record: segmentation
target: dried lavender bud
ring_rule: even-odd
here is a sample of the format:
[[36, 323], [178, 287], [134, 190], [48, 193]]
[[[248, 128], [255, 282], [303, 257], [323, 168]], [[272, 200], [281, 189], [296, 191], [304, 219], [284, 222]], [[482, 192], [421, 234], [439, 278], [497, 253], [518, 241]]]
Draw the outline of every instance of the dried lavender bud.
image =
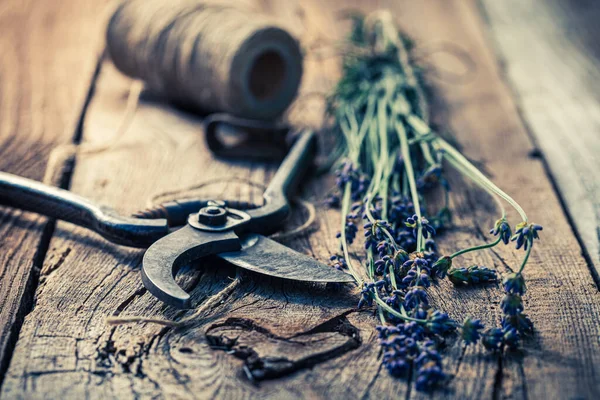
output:
[[[425, 239], [436, 234], [435, 229], [431, 226], [426, 218], [421, 217], [420, 222], [422, 229], [422, 234]], [[419, 217], [415, 214], [406, 219], [405, 225], [408, 227], [413, 229], [413, 236], [416, 238], [418, 234], [419, 221]]]
[[486, 267], [473, 265], [467, 268], [451, 268], [448, 272], [448, 278], [454, 285], [485, 283], [497, 281], [497, 275], [496, 271]]
[[330, 207], [331, 208], [339, 208], [341, 205], [341, 199], [339, 195], [335, 194], [329, 194], [325, 200], [324, 202], [326, 206]]
[[427, 295], [423, 287], [415, 286], [407, 291], [404, 298], [404, 307], [408, 310], [418, 307], [420, 305], [426, 307], [428, 306], [428, 302]]
[[504, 337], [504, 334], [502, 330], [498, 328], [492, 328], [485, 331], [482, 336], [481, 341], [486, 349], [495, 351], [499, 350], [502, 346]]
[[513, 349], [517, 348], [519, 344], [520, 340], [520, 338], [519, 334], [516, 329], [512, 328], [507, 328], [503, 329], [503, 342], [508, 348]]
[[532, 321], [528, 318], [526, 314], [518, 313], [514, 315], [507, 315], [503, 317], [501, 324], [503, 329], [512, 328], [516, 329], [519, 333], [524, 334], [529, 334], [533, 332], [533, 325]]
[[440, 258], [433, 264], [432, 269], [433, 275], [434, 275], [439, 278], [444, 278], [452, 265], [452, 258], [448, 256], [445, 256]]
[[345, 259], [343, 257], [336, 255], [332, 255], [330, 258], [331, 263], [332, 267], [333, 267], [339, 270], [344, 270], [348, 269], [348, 266]]
[[421, 177], [417, 179], [417, 185], [419, 189], [426, 189], [431, 187], [435, 185], [440, 182], [441, 177], [442, 173], [442, 168], [441, 164], [434, 164], [427, 169], [422, 175]]
[[416, 386], [418, 390], [423, 391], [430, 390], [439, 384], [447, 378], [442, 370], [441, 357], [436, 349], [435, 343], [432, 341], [427, 341], [423, 346], [421, 352], [414, 362], [418, 366]]
[[490, 230], [490, 234], [496, 236], [500, 235], [500, 237], [504, 244], [508, 244], [510, 240], [512, 232], [510, 226], [504, 217], [496, 221], [494, 228]]
[[507, 293], [501, 301], [500, 305], [503, 313], [510, 316], [514, 316], [521, 313], [523, 311], [523, 307], [522, 300], [520, 295]]
[[462, 338], [467, 345], [477, 343], [481, 337], [481, 332], [484, 328], [484, 326], [479, 319], [473, 319], [469, 317], [465, 319], [465, 320], [462, 326], [461, 334]]
[[428, 317], [425, 326], [428, 332], [436, 334], [443, 334], [452, 331], [456, 329], [456, 323], [449, 318], [448, 314], [440, 312], [439, 310], [434, 310]]
[[503, 281], [504, 290], [508, 293], [522, 295], [526, 292], [526, 286], [525, 281], [521, 273], [512, 273], [507, 276]]
[[543, 230], [543, 227], [540, 225], [532, 223], [528, 224], [526, 222], [522, 222], [516, 226], [515, 233], [511, 238], [511, 241], [516, 241], [516, 248], [519, 249], [522, 247], [527, 250], [529, 246], [533, 244], [533, 239], [539, 239], [539, 231]]

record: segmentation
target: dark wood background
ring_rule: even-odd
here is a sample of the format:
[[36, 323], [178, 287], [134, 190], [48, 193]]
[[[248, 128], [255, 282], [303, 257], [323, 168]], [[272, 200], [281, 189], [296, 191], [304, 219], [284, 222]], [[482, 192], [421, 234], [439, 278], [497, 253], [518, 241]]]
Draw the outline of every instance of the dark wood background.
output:
[[[339, 9], [391, 8], [402, 27], [416, 39], [421, 62], [428, 68], [437, 96], [432, 112], [437, 123], [447, 123], [467, 156], [481, 163], [493, 180], [511, 194], [545, 230], [526, 270], [529, 289], [524, 302], [537, 330], [518, 353], [497, 355], [449, 341], [444, 365], [451, 378], [447, 388], [432, 393], [435, 398], [597, 398], [600, 394], [600, 297], [597, 284], [598, 250], [598, 175], [600, 142], [598, 2], [553, 0], [294, 1], [265, 0], [265, 10], [283, 18], [306, 45], [320, 48], [307, 58], [302, 93], [289, 118], [298, 125], [319, 126], [324, 102], [310, 93], [328, 91], [336, 81], [339, 61], [331, 44], [343, 36], [347, 26], [337, 18]], [[147, 324], [111, 328], [104, 321], [108, 315], [141, 315], [174, 318], [186, 315], [164, 306], [145, 291], [138, 276], [143, 252], [115, 246], [86, 230], [12, 209], [0, 208], [0, 374], [2, 398], [248, 398], [426, 398], [381, 368], [372, 312], [355, 310], [356, 291], [329, 292], [324, 288], [250, 276], [230, 298], [196, 323], [178, 330]], [[129, 214], [146, 206], [152, 195], [222, 177], [225, 182], [204, 188], [202, 194], [248, 200], [261, 195], [255, 187], [225, 180], [233, 176], [260, 183], [268, 182], [275, 168], [258, 163], [227, 163], [213, 158], [204, 145], [200, 120], [142, 94], [139, 105], [134, 111], [125, 104], [137, 85], [119, 73], [103, 55], [103, 34], [109, 1], [73, 0], [54, 1], [4, 0], [0, 2], [0, 169], [61, 186]], [[452, 205], [456, 211], [455, 227], [441, 241], [444, 252], [483, 242], [495, 216], [493, 204], [481, 193], [454, 176]], [[473, 314], [489, 325], [499, 321], [501, 288], [456, 289], [444, 282], [432, 293], [433, 301], [457, 320]], [[336, 248], [337, 212], [318, 206], [318, 230], [285, 244], [325, 262]], [[225, 286], [236, 271], [224, 265], [208, 265], [182, 274], [196, 305]], [[464, 258], [460, 262], [493, 266], [503, 275], [517, 266], [522, 254], [506, 247]], [[309, 182], [302, 196], [318, 205], [334, 182], [327, 177]], [[255, 384], [246, 377], [244, 355], [263, 362], [255, 372], [273, 377]], [[132, 123], [116, 138], [125, 113]], [[298, 211], [289, 226], [297, 225], [305, 217]], [[230, 353], [218, 348], [237, 339]], [[467, 53], [474, 67], [468, 70], [462, 56]]]

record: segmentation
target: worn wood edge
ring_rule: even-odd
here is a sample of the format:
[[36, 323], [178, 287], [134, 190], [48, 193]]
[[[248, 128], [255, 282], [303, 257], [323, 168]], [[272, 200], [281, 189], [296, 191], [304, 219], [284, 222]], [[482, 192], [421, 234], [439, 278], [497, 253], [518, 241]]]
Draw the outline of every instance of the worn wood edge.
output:
[[[11, 249], [11, 255], [2, 266], [2, 279], [0, 284], [9, 286], [3, 296], [3, 303], [0, 309], [0, 319], [2, 324], [0, 338], [0, 386], [1, 388], [25, 316], [33, 306], [35, 292], [43, 262], [54, 228], [54, 221], [41, 217], [2, 207], [2, 233], [4, 237], [18, 239], [19, 245]], [[62, 187], [68, 187], [70, 160], [64, 159], [55, 163], [44, 171], [43, 164], [52, 159], [53, 149], [66, 145], [76, 137], [77, 128], [82, 118], [76, 106], [65, 112], [58, 105], [56, 111], [60, 111], [67, 122], [63, 125], [42, 127], [44, 143], [35, 143], [26, 149], [14, 148], [9, 152], [7, 157], [2, 157], [1, 169], [21, 174]], [[38, 24], [37, 31], [21, 29], [32, 23], [25, 23], [27, 18], [31, 19], [33, 14], [26, 13], [7, 2], [0, 11], [0, 21], [15, 12], [17, 17], [5, 26], [10, 30], [11, 25], [24, 18], [19, 34], [23, 36], [14, 42], [16, 47], [20, 41], [27, 43], [14, 52], [25, 52], [25, 58], [35, 60], [26, 53], [34, 50], [27, 46], [40, 38], [28, 39], [26, 35], [38, 35], [46, 28], [54, 29], [58, 32], [66, 30], [60, 23]], [[14, 93], [17, 97], [9, 98], [8, 107], [17, 107], [22, 98], [39, 97], [31, 93], [43, 91], [41, 87], [28, 88], [26, 80], [16, 79], [12, 82], [7, 82], [15, 71], [3, 75], [4, 93], [12, 94], [5, 89], [15, 83], [23, 90]], [[86, 98], [90, 97], [86, 83], [93, 82], [95, 74], [93, 66], [87, 71], [83, 69], [78, 71], [81, 75], [80, 81], [84, 89], [81, 93], [71, 93], [67, 95], [73, 99], [72, 104], [80, 104], [80, 109], [85, 109]], [[1, 139], [5, 146], [4, 154], [12, 145], [15, 134], [25, 139], [29, 134], [8, 125], [11, 121], [6, 112], [3, 120], [9, 136]], [[56, 76], [55, 72], [38, 71], [47, 65], [36, 63], [24, 68], [15, 65], [16, 69], [29, 72], [33, 71], [33, 80], [39, 85], [39, 79], [47, 75]], [[94, 44], [85, 47], [90, 52], [82, 55], [84, 67], [88, 62], [88, 56], [94, 53]], [[29, 125], [16, 123], [16, 127], [34, 130], [39, 130], [40, 126], [33, 123]], [[46, 102], [53, 102], [52, 97], [58, 93], [45, 91], [43, 95]], [[10, 62], [11, 51], [5, 51], [6, 61]], [[33, 154], [36, 158], [35, 163], [27, 164]], [[57, 7], [49, 12], [57, 14], [61, 12]], [[3, 244], [5, 246], [16, 241], [5, 240]], [[39, 7], [37, 13], [46, 12], [44, 7]], [[44, 31], [44, 37], [53, 33]], [[64, 43], [53, 43], [57, 47]], [[36, 108], [33, 102], [29, 107]], [[7, 34], [6, 39], [14, 36]], [[68, 43], [74, 47], [77, 43]], [[50, 20], [57, 16], [50, 15]], [[75, 9], [83, 14], [83, 10]], [[36, 118], [42, 118], [41, 114]]]
[[[46, 388], [54, 393], [75, 393], [67, 390], [74, 390], [73, 385], [83, 390], [91, 380], [96, 385], [91, 393], [95, 396], [113, 396], [117, 393], [122, 396], [138, 394], [153, 395], [183, 395], [177, 390], [188, 390], [185, 397], [192, 397], [194, 393], [202, 393], [187, 387], [199, 383], [192, 380], [213, 379], [224, 379], [223, 375], [231, 374], [233, 368], [238, 371], [242, 364], [239, 360], [222, 353], [208, 351], [202, 346], [198, 349], [198, 342], [202, 343], [202, 333], [195, 335], [193, 330], [183, 337], [180, 333], [165, 336], [151, 327], [142, 327], [123, 328], [123, 333], [111, 332], [109, 338], [121, 343], [114, 343], [125, 355], [132, 354], [135, 362], [140, 361], [150, 365], [149, 370], [156, 371], [151, 375], [136, 377], [129, 373], [116, 373], [111, 376], [111, 372], [100, 376], [98, 371], [94, 373], [86, 372], [85, 365], [81, 365], [79, 370], [61, 372], [67, 379], [58, 386], [55, 378], [58, 371], [51, 368], [51, 364], [36, 371], [24, 369], [28, 361], [26, 357], [20, 357], [21, 364], [16, 366], [15, 383], [21, 375], [17, 371], [28, 371], [29, 378], [39, 377], [36, 383], [37, 388]], [[355, 314], [350, 314], [346, 317], [356, 326], [363, 328], [365, 333], [363, 340], [370, 344], [335, 359], [320, 364], [309, 370], [302, 371], [275, 381], [263, 383], [259, 391], [243, 382], [243, 377], [233, 374], [232, 387], [228, 385], [230, 395], [256, 394], [260, 393], [274, 397], [285, 395], [289, 396], [322, 397], [327, 396], [336, 398], [347, 397], [380, 396], [385, 398], [394, 396], [417, 397], [421, 396], [406, 389], [406, 385], [401, 381], [393, 380], [382, 370], [375, 354], [377, 349], [376, 340], [372, 333], [373, 319], [368, 316], [368, 311]], [[541, 364], [539, 371], [523, 365], [523, 360], [511, 356], [506, 359], [481, 354], [479, 349], [470, 349], [463, 354], [460, 345], [451, 347], [446, 366], [453, 367], [464, 375], [454, 379], [449, 391], [436, 392], [437, 397], [475, 397], [508, 396], [523, 397], [527, 396], [527, 385], [533, 386], [539, 393], [541, 382], [540, 377], [549, 372], [547, 361], [543, 359], [543, 354], [535, 354], [542, 349], [539, 336], [533, 344], [534, 354], [530, 355], [533, 364]], [[197, 367], [190, 370], [196, 373], [192, 376], [173, 372], [174, 385], [167, 376], [158, 375], [160, 384], [157, 391], [157, 371], [174, 368], [185, 361], [187, 367], [194, 366], [194, 357], [187, 359], [178, 357], [174, 360], [165, 359], [160, 355], [175, 344], [181, 349], [182, 344], [194, 345], [197, 352], [196, 357], [210, 357], [217, 360], [215, 366], [216, 372], [201, 374]], [[510, 113], [511, 107], [505, 96], [501, 96], [501, 101], [487, 93], [475, 93], [475, 97], [465, 97], [463, 93], [461, 101], [449, 101], [455, 107], [449, 110], [450, 114], [455, 114], [452, 121], [455, 128], [474, 126], [472, 118], [478, 114], [460, 117], [461, 109], [466, 106], [473, 108], [475, 104], [482, 103], [491, 109], [499, 104]], [[472, 303], [483, 302], [487, 305], [488, 297], [498, 296], [500, 292], [496, 287], [479, 291], [473, 299], [470, 293], [459, 290], [452, 291], [453, 297], [447, 298], [434, 296], [435, 301], [448, 301], [454, 313], [460, 314], [469, 309], [481, 309]], [[574, 286], [572, 281], [582, 281], [576, 288], [584, 288], [589, 280], [589, 275], [580, 275], [585, 266], [577, 255], [572, 252], [573, 238], [569, 236], [566, 240], [568, 244], [565, 258], [572, 262], [575, 275], [567, 275], [566, 285]], [[122, 281], [114, 295], [126, 298], [127, 293], [131, 294], [134, 301], [129, 303], [130, 311], [142, 311], [147, 313], [162, 312], [143, 299], [144, 293], [131, 292], [134, 288], [123, 287], [128, 281]], [[38, 327], [31, 320], [28, 332], [20, 349], [23, 353], [30, 345], [35, 344], [37, 348], [52, 343], [62, 343], [60, 338], [50, 329], [46, 340], [43, 332], [31, 330]], [[473, 227], [469, 212], [470, 202], [481, 200], [468, 190], [464, 198], [452, 200], [458, 203], [459, 227]], [[101, 261], [106, 265], [107, 259], [98, 259], [99, 255], [96, 251], [90, 251], [87, 258], [79, 256], [79, 260], [67, 260], [57, 269], [52, 270], [52, 274], [63, 274], [62, 283], [69, 284], [69, 275], [65, 268], [74, 267], [88, 259]], [[501, 265], [503, 261], [510, 262], [517, 261], [512, 251], [501, 249], [497, 256], [490, 254], [475, 258], [469, 261]], [[58, 244], [75, 243], [80, 234], [99, 246], [100, 250], [111, 252], [111, 247], [96, 241], [81, 231], [68, 229], [63, 232]], [[532, 308], [532, 313], [535, 321], [541, 329], [538, 333], [544, 337], [556, 338], [548, 329], [548, 323], [539, 319], [547, 318], [542, 309]], [[467, 153], [484, 157], [489, 155], [490, 145], [483, 146], [485, 151], [478, 152], [481, 143], [472, 143], [461, 140], [465, 145]], [[533, 279], [529, 296], [544, 282], [543, 273], [539, 266], [527, 275]], [[308, 238], [309, 242], [332, 238], [336, 227], [328, 227], [325, 222], [325, 231]], [[542, 180], [541, 186], [551, 207], [557, 209], [555, 194], [548, 190], [548, 183]], [[136, 257], [131, 257], [112, 250], [112, 255], [118, 256], [124, 264], [135, 263]], [[144, 335], [155, 337], [142, 345], [141, 350], [136, 350], [135, 338]], [[527, 300], [530, 308], [531, 302], [543, 305], [544, 297], [549, 293], [547, 291]], [[545, 239], [540, 248], [547, 252], [557, 244], [557, 240]], [[569, 296], [575, 296], [573, 300], [592, 299], [586, 290], [579, 294], [567, 292]], [[539, 172], [541, 168], [523, 158], [523, 153], [519, 153], [518, 159], [524, 165], [531, 166]], [[221, 311], [231, 315], [236, 305], [236, 298]], [[321, 187], [317, 184], [308, 190], [309, 195], [322, 195]], [[51, 270], [61, 252], [56, 251], [46, 265]], [[465, 244], [477, 241], [469, 234], [457, 238]], [[466, 22], [473, 18], [472, 9], [462, 7], [458, 8], [467, 15]], [[565, 372], [572, 377], [571, 371], [561, 366], [559, 370], [553, 371], [553, 377]], [[44, 294], [45, 290], [51, 290], [45, 287], [39, 295], [49, 301], [51, 294], [58, 295], [57, 291]], [[528, 368], [533, 380], [526, 383], [522, 368]], [[245, 303], [241, 300], [246, 314], [255, 311], [250, 303]], [[594, 314], [594, 303], [581, 311], [586, 315]], [[82, 341], [68, 337], [64, 338], [65, 343], [75, 342], [76, 349], [82, 349], [77, 345]], [[594, 328], [577, 325], [577, 329], [582, 329], [584, 337]], [[498, 315], [497, 310], [483, 315], [493, 321]], [[542, 262], [543, 254], [534, 254], [534, 265]], [[516, 127], [513, 115], [510, 128], [519, 131], [517, 120]], [[506, 180], [506, 169], [499, 168], [502, 179]], [[551, 393], [556, 386], [556, 382], [550, 382], [551, 386], [546, 394]], [[22, 392], [33, 396], [34, 386], [28, 385], [29, 392]], [[574, 384], [570, 380], [564, 391], [571, 390]], [[423, 12], [418, 5], [412, 5], [418, 14]], [[566, 222], [559, 216], [558, 225], [565, 226]], [[445, 243], [447, 249], [453, 248], [457, 243]], [[331, 220], [335, 221], [336, 214], [332, 211], [327, 211], [331, 216]], [[50, 350], [49, 356], [61, 355], [55, 350]], [[101, 196], [92, 190], [94, 185], [86, 187], [89, 192]], [[584, 376], [588, 385], [594, 376]], [[37, 336], [35, 342], [31, 342], [31, 335]], [[485, 209], [480, 212], [484, 218], [486, 214]], [[63, 307], [68, 307], [70, 303], [61, 303]], [[46, 318], [44, 323], [48, 324], [52, 322]], [[79, 354], [85, 357], [95, 354]], [[100, 344], [104, 343], [105, 336], [100, 340]], [[73, 322], [77, 325], [76, 313]], [[522, 142], [528, 142], [520, 135]], [[265, 293], [264, 287], [258, 293]], [[89, 305], [99, 307], [100, 303]], [[66, 352], [69, 353], [69, 347], [65, 347]], [[452, 91], [443, 95], [452, 95]], [[360, 317], [366, 317], [362, 323]], [[525, 199], [529, 204], [532, 199]], [[419, 30], [414, 28], [416, 32], [424, 32]], [[128, 207], [120, 203], [120, 207]], [[266, 290], [268, 294], [274, 290]], [[46, 330], [53, 326], [45, 326]], [[330, 218], [324, 218], [326, 223]], [[437, 14], [442, 10], [436, 9]], [[498, 160], [491, 164], [496, 165]], [[563, 330], [566, 325], [562, 323]]]
[[[489, 33], [503, 65], [503, 77], [513, 92], [517, 106], [529, 133], [541, 152], [531, 153], [535, 156], [541, 156], [572, 227], [581, 245], [596, 285], [600, 288], [600, 209], [597, 172], [600, 167], [597, 155], [600, 150], [600, 142], [598, 138], [600, 101], [594, 91], [596, 81], [600, 76], [600, 71], [596, 66], [600, 56], [600, 51], [588, 40], [597, 28], [594, 19], [600, 17], [600, 9], [574, 3], [563, 4], [553, 1], [538, 4], [513, 2], [493, 2], [481, 0], [481, 8], [489, 26]], [[527, 43], [535, 43], [535, 51], [526, 55], [522, 46]], [[511, 35], [519, 35], [519, 41], [511, 40]]]

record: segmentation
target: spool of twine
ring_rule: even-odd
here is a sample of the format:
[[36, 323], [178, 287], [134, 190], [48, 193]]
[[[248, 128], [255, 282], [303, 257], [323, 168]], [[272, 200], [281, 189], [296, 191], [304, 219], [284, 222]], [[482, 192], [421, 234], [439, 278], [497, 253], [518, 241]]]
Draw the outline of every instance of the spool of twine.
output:
[[271, 17], [261, 14], [246, 3], [234, 0], [128, 0], [118, 5], [108, 24], [107, 33], [107, 50], [116, 67], [129, 76], [143, 80], [151, 90], [182, 106], [204, 113], [217, 112], [227, 112], [244, 118], [272, 119], [280, 115], [290, 105], [298, 90], [302, 73], [302, 57], [298, 41]]

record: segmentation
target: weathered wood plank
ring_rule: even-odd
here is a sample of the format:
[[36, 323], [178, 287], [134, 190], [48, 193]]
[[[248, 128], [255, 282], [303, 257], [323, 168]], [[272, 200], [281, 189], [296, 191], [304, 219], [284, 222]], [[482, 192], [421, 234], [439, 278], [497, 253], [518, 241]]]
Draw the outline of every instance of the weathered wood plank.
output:
[[543, 154], [576, 229], [594, 266], [597, 280], [600, 268], [600, 162], [600, 97], [597, 83], [600, 79], [600, 43], [597, 39], [600, 32], [600, 3], [592, 1], [567, 2], [563, 1], [495, 1], [483, 0], [483, 6], [489, 21], [491, 32], [504, 63], [504, 72], [515, 92], [517, 104]]
[[[392, 379], [381, 369], [373, 326], [377, 323], [369, 311], [354, 312], [357, 291], [333, 293], [320, 286], [300, 285], [252, 276], [223, 304], [192, 326], [172, 330], [149, 325], [109, 328], [103, 320], [108, 315], [178, 316], [143, 290], [138, 273], [142, 252], [116, 247], [83, 230], [60, 223], [46, 260], [34, 310], [26, 319], [3, 390], [4, 396], [17, 398], [70, 397], [242, 398], [254, 395], [267, 398], [364, 398], [421, 397], [401, 380]], [[483, 28], [474, 2], [434, 0], [423, 2], [352, 3], [367, 9], [380, 5], [393, 8], [405, 29], [415, 36], [420, 47], [446, 40], [465, 48], [477, 64], [477, 74], [465, 86], [436, 82], [441, 101], [435, 108], [437, 120], [448, 121], [468, 156], [483, 162], [495, 180], [531, 212], [531, 218], [545, 225], [546, 233], [535, 249], [527, 273], [530, 282], [525, 304], [538, 330], [519, 355], [489, 356], [479, 348], [463, 349], [459, 343], [448, 342], [446, 370], [455, 374], [447, 389], [435, 393], [440, 397], [467, 398], [513, 397], [524, 398], [596, 397], [599, 373], [593, 368], [599, 357], [599, 325], [593, 321], [600, 309], [600, 298], [541, 163], [527, 156], [532, 148], [488, 45], [482, 37]], [[151, 101], [142, 101], [128, 132], [107, 151], [79, 158], [71, 189], [128, 213], [145, 206], [146, 199], [160, 191], [170, 190], [214, 178], [235, 175], [265, 183], [274, 169], [251, 163], [228, 163], [213, 159], [204, 146], [198, 120]], [[106, 64], [85, 123], [84, 144], [109, 142], [121, 117], [130, 84]], [[480, 242], [495, 217], [490, 199], [455, 178], [452, 202], [456, 210], [456, 229], [441, 243], [446, 250]], [[498, 322], [500, 289], [494, 286], [474, 290], [454, 289], [444, 282], [431, 297], [456, 320], [472, 313], [488, 323]], [[288, 17], [304, 15], [305, 36], [329, 39], [339, 35], [334, 11], [347, 5], [302, 1], [300, 13], [290, 5], [285, 10]], [[320, 230], [287, 244], [323, 261], [336, 249], [337, 211], [319, 209]], [[225, 265], [184, 274], [196, 304], [223, 287], [234, 271]], [[303, 91], [323, 90], [336, 79], [332, 60], [311, 59]], [[496, 252], [465, 258], [463, 262], [495, 265], [502, 274], [518, 264], [522, 254], [505, 247]], [[249, 199], [258, 195], [255, 190], [235, 183], [207, 188], [201, 193]], [[303, 195], [318, 202], [333, 182], [327, 177], [311, 183]], [[253, 385], [245, 375], [244, 366], [252, 372], [282, 376]], [[440, 53], [430, 62], [444, 63]], [[232, 355], [213, 347], [233, 349]]]
[[[0, 4], [0, 170], [42, 180], [50, 152], [58, 145], [70, 143], [76, 135], [77, 124], [97, 62], [100, 42], [97, 14], [103, 7], [102, 2], [79, 1], [43, 2], [6, 0]], [[0, 311], [0, 384], [8, 363], [25, 313], [30, 309], [36, 284], [51, 230], [52, 224], [48, 225], [46, 219], [5, 208], [0, 208]]]

